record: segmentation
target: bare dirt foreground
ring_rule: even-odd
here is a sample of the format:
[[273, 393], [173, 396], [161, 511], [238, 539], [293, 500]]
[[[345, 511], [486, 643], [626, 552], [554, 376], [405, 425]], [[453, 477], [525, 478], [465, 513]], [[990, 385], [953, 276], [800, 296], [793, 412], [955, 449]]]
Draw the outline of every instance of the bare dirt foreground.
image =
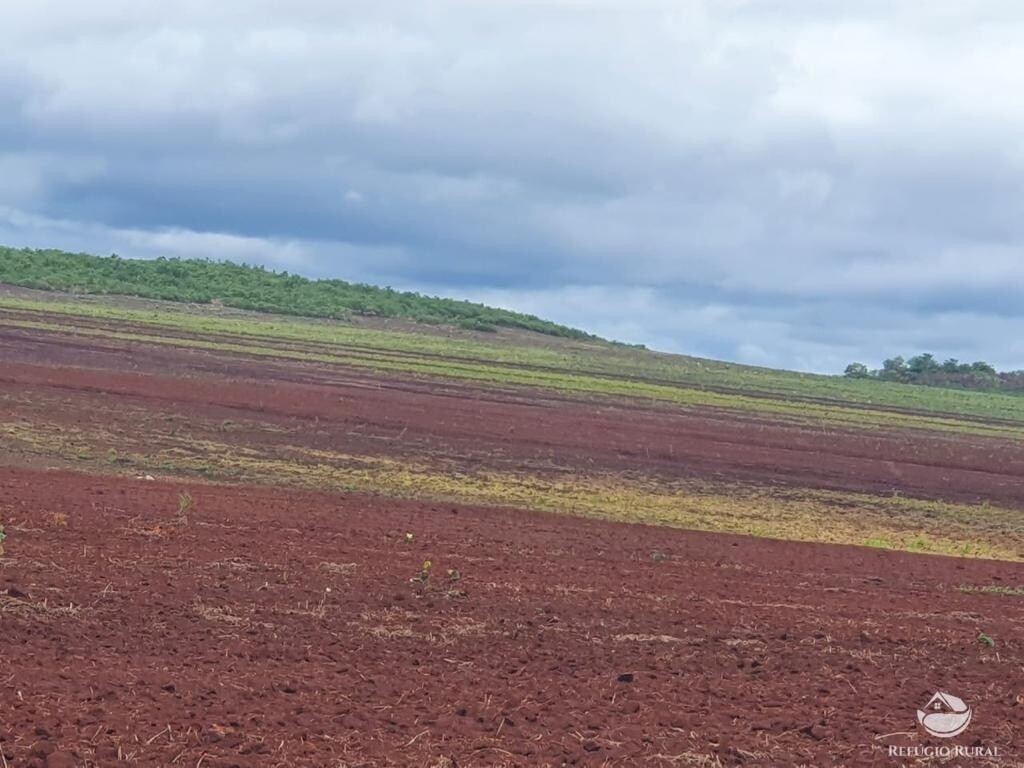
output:
[[[940, 689], [964, 699], [975, 708], [971, 727], [956, 743], [998, 748], [1001, 757], [969, 765], [1024, 763], [1024, 599], [1011, 593], [966, 591], [970, 586], [1024, 584], [1021, 565], [707, 534], [530, 513], [268, 489], [115, 478], [7, 468], [0, 473], [0, 511], [8, 532], [6, 559], [0, 561], [0, 623], [4, 664], [0, 678], [0, 747], [10, 766], [224, 766], [899, 765], [886, 744], [934, 744], [917, 727], [915, 711]], [[181, 515], [178, 494], [188, 491], [193, 504]], [[414, 581], [428, 559], [432, 564], [426, 582]]]

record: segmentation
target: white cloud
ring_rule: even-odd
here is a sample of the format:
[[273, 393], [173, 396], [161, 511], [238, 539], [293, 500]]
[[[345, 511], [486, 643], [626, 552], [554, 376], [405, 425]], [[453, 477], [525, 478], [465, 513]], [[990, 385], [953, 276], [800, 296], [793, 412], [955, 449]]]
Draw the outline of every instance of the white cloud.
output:
[[84, 242], [92, 252], [104, 254], [114, 253], [137, 258], [174, 258], [225, 259], [253, 264], [263, 264], [278, 270], [315, 273], [319, 270], [318, 264], [333, 259], [347, 261], [355, 272], [366, 272], [382, 262], [396, 262], [407, 257], [396, 250], [381, 248], [365, 248], [342, 242], [324, 242], [252, 237], [216, 232], [201, 232], [177, 228], [153, 230], [109, 227], [81, 221], [52, 219], [23, 212], [13, 208], [0, 206], [0, 242], [14, 247], [43, 248], [53, 247], [74, 251], [81, 249]]
[[[43, 1], [0, 4], [0, 108], [4, 109], [0, 233], [7, 241], [148, 256], [160, 253], [232, 258], [325, 275], [487, 294], [613, 336], [676, 349], [820, 369], [882, 345], [894, 338], [971, 358], [962, 328], [987, 334], [974, 342], [998, 361], [1022, 363], [1014, 339], [1024, 337], [1024, 262], [1016, 254], [1024, 234], [1024, 67], [1024, 12], [1018, 3], [941, 0], [928, 4], [666, 0], [440, 0], [428, 4], [318, 0], [160, 3], [154, 0]], [[887, 340], [875, 324], [900, 323]]]

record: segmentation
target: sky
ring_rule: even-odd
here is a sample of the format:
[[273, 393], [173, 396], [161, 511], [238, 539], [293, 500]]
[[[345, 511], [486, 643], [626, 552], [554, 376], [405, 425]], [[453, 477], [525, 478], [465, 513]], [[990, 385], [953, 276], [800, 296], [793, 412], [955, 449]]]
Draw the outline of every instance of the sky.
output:
[[180, 0], [36, 0], [0, 6], [0, 243], [150, 258], [161, 255], [246, 261], [313, 277], [335, 277], [491, 303], [666, 351], [808, 371], [839, 372], [853, 359], [876, 365], [887, 356], [924, 352], [1024, 369], [1024, 6], [1015, 1], [913, 3], [775, 0], [450, 0], [350, 2], [343, 0]]

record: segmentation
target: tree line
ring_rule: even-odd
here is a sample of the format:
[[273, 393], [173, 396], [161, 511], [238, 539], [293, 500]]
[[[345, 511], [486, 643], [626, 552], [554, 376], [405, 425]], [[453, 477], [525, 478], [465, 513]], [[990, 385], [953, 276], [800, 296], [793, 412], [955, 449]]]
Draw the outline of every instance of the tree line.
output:
[[199, 259], [158, 258], [151, 260], [124, 259], [116, 255], [105, 257], [54, 250], [16, 249], [0, 247], [0, 283], [40, 289], [93, 294], [97, 293], [206, 304], [216, 302], [241, 309], [314, 317], [345, 318], [356, 315], [402, 318], [424, 323], [451, 325], [471, 330], [494, 331], [501, 327], [523, 329], [553, 336], [595, 340], [594, 335], [532, 316], [467, 301], [429, 296], [340, 280], [314, 280], [285, 272], [275, 272], [260, 266]]
[[844, 375], [852, 379], [867, 379], [941, 387], [991, 390], [1024, 391], [1024, 371], [999, 372], [988, 362], [980, 361], [965, 363], [953, 358], [940, 362], [930, 353], [923, 353], [908, 359], [898, 356], [885, 360], [881, 368], [871, 369], [863, 363], [855, 362], [846, 367]]

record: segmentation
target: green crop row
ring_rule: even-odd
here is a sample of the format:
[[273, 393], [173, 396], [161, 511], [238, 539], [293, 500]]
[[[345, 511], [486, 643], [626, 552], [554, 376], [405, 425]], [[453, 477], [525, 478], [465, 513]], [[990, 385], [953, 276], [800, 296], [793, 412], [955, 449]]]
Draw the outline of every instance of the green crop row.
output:
[[1016, 439], [1024, 438], [1024, 401], [1013, 396], [868, 383], [869, 388], [906, 390], [907, 403], [848, 400], [846, 390], [860, 383], [831, 378], [787, 374], [789, 381], [780, 372], [766, 371], [760, 380], [753, 369], [679, 358], [672, 375], [664, 375], [662, 356], [605, 346], [560, 343], [555, 347], [480, 342], [472, 338], [452, 338], [434, 333], [416, 333], [278, 318], [220, 316], [182, 311], [131, 309], [91, 303], [69, 303], [2, 298], [0, 308], [8, 313], [5, 322], [42, 330], [191, 347], [263, 357], [362, 367], [384, 372], [398, 372], [474, 382], [484, 385], [534, 387], [576, 394], [650, 399], [685, 407], [717, 408], [755, 414], [762, 413], [811, 424], [922, 429]]

